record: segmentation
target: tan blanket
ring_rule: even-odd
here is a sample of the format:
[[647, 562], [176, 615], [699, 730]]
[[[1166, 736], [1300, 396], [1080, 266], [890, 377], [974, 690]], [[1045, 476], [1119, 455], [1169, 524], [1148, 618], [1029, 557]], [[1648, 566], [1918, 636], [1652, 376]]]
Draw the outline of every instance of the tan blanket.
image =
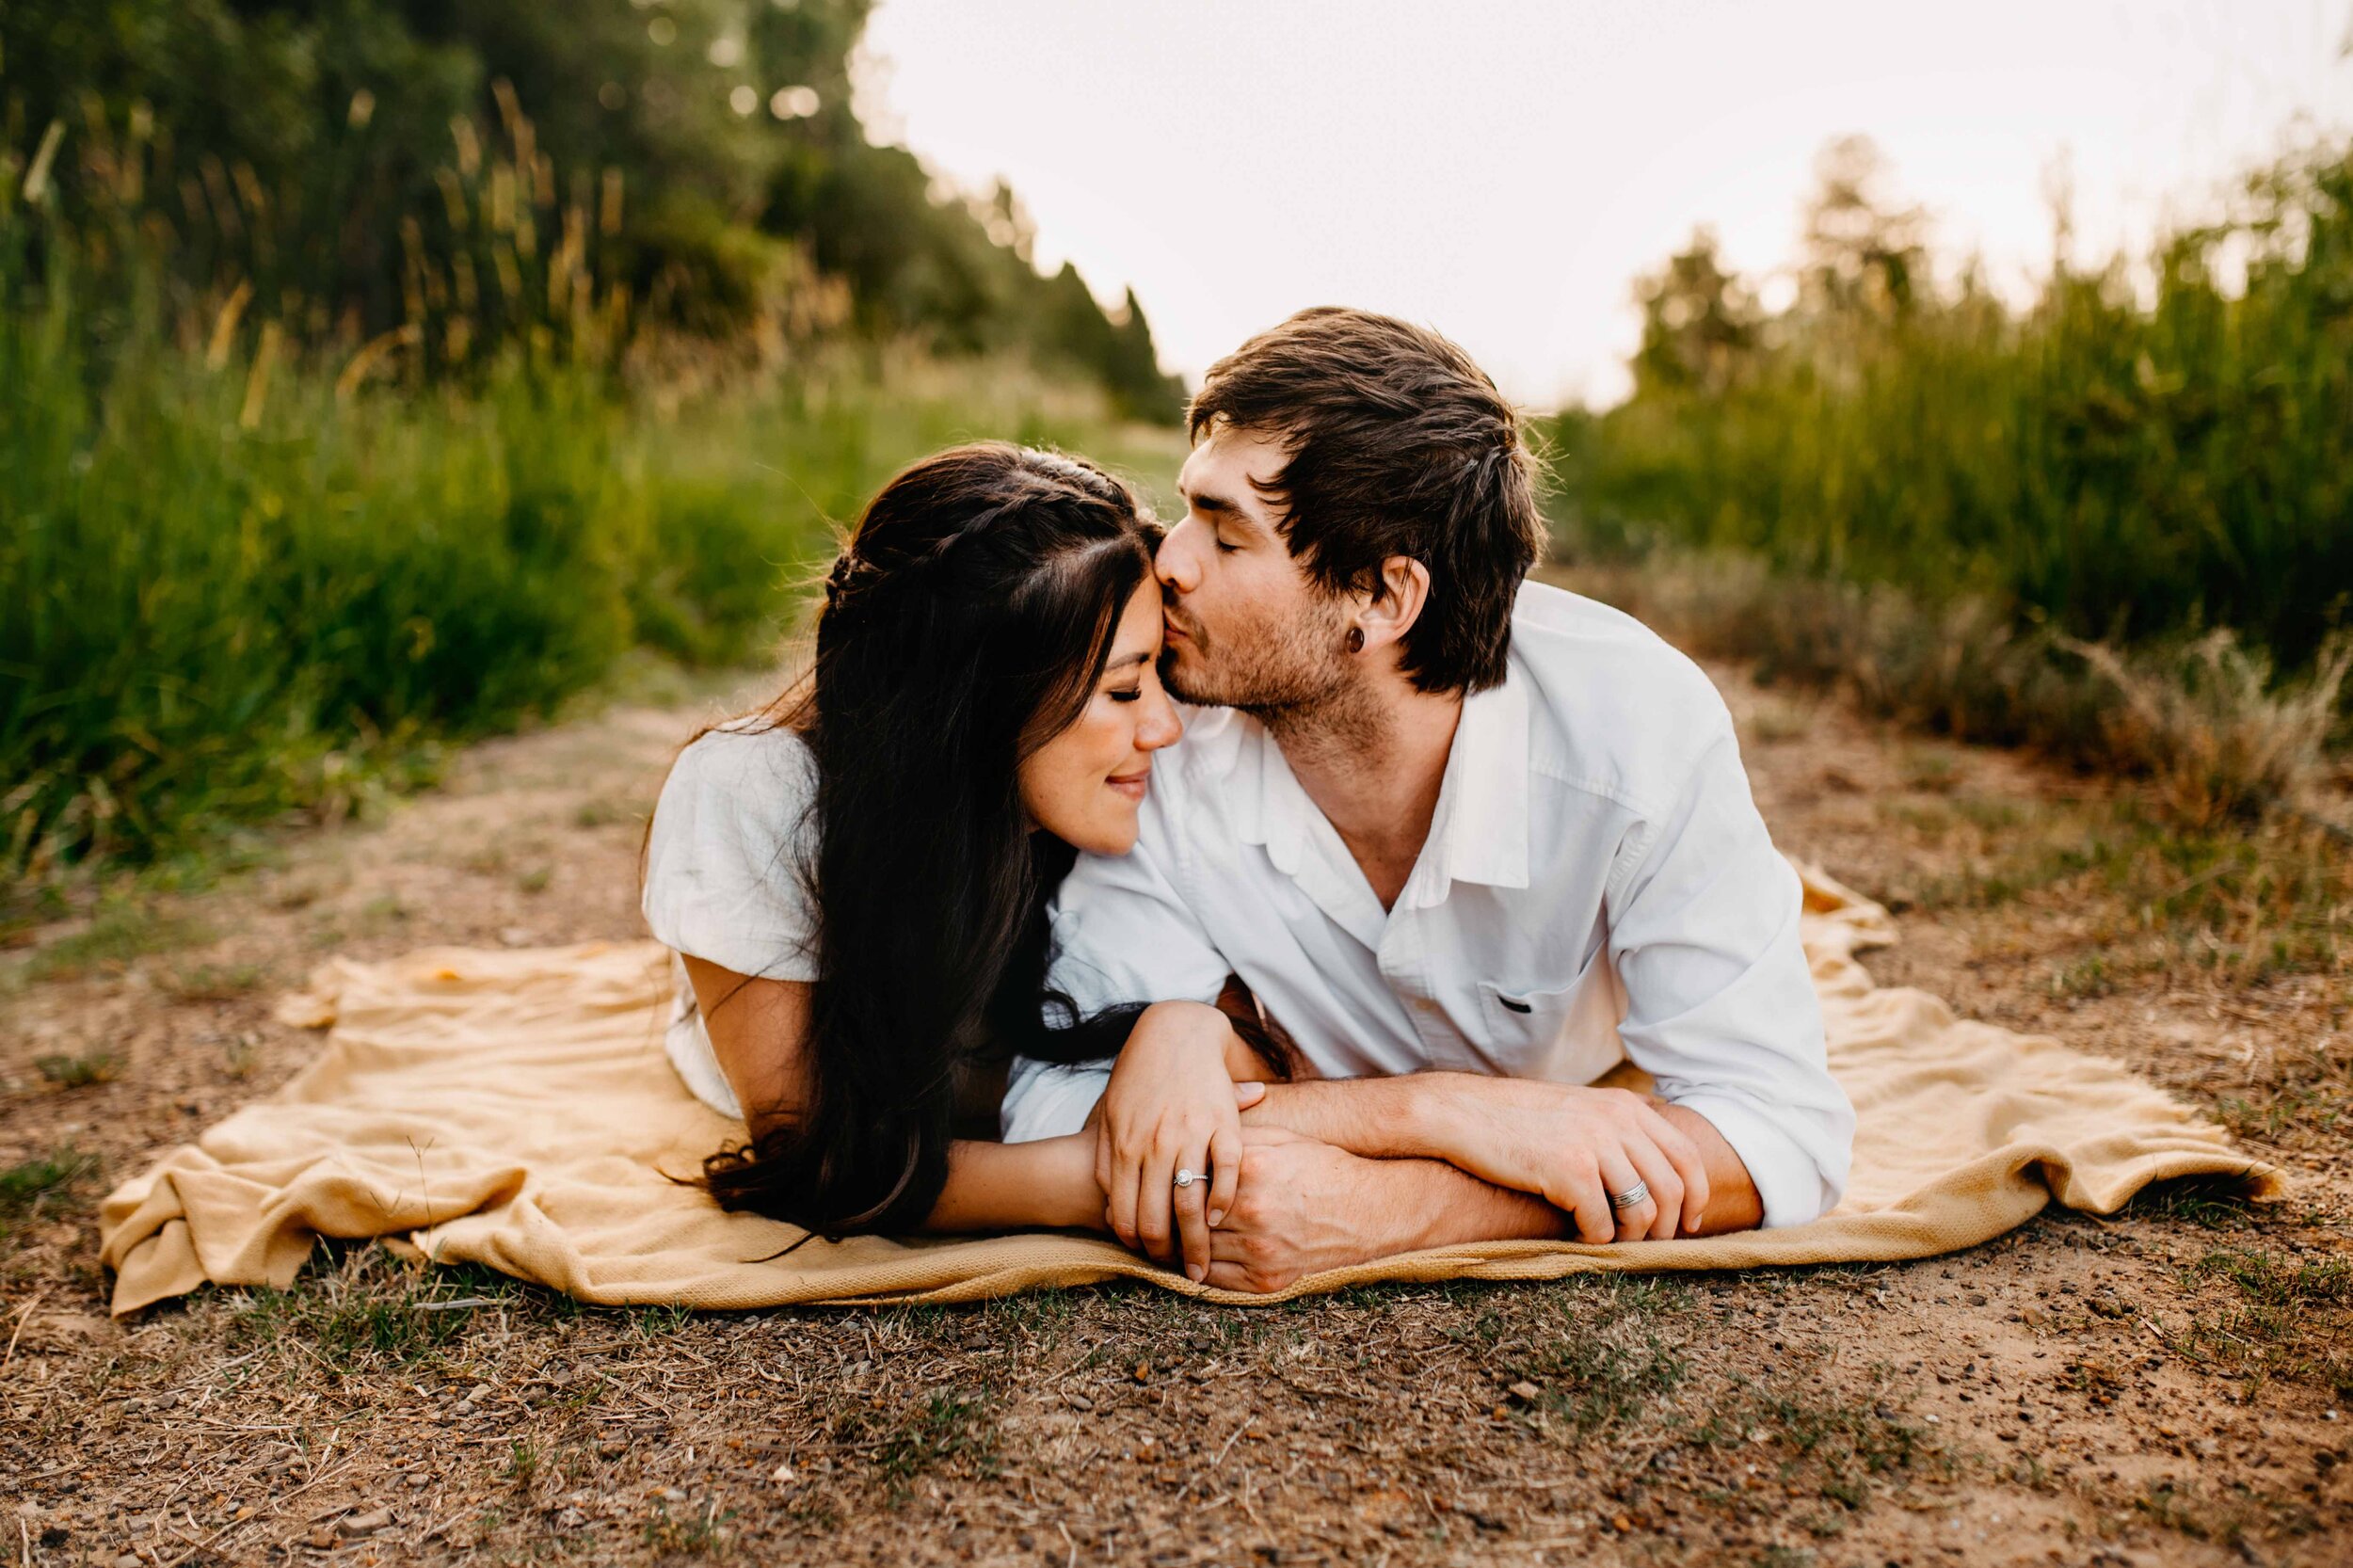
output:
[[[740, 1128], [690, 1097], [660, 1048], [671, 968], [658, 945], [593, 943], [536, 951], [429, 950], [384, 963], [330, 962], [280, 1012], [290, 1021], [334, 1026], [317, 1061], [273, 1097], [247, 1107], [114, 1192], [102, 1207], [103, 1259], [117, 1274], [112, 1308], [119, 1315], [210, 1283], [289, 1287], [320, 1236], [403, 1238], [435, 1260], [483, 1264], [592, 1302], [739, 1308], [896, 1298], [951, 1302], [1130, 1276], [1214, 1301], [1270, 1301], [1199, 1287], [1106, 1240], [1064, 1233], [809, 1243], [776, 1258], [802, 1233], [781, 1223], [722, 1213], [696, 1188], [673, 1182]], [[2258, 1195], [2275, 1191], [2280, 1177], [2119, 1064], [1955, 1016], [1942, 1001], [1913, 989], [1876, 989], [1853, 952], [1894, 939], [1884, 910], [1808, 870], [1804, 940], [1827, 1017], [1831, 1064], [1860, 1112], [1851, 1189], [1834, 1213], [1805, 1226], [1713, 1239], [1607, 1246], [1519, 1240], [1448, 1247], [1306, 1277], [1286, 1296], [1378, 1280], [1539, 1279], [1595, 1270], [1697, 1270], [1929, 1256], [1982, 1242], [2024, 1222], [2049, 1202], [2110, 1213], [2150, 1181], [2200, 1174], [2232, 1176]]]

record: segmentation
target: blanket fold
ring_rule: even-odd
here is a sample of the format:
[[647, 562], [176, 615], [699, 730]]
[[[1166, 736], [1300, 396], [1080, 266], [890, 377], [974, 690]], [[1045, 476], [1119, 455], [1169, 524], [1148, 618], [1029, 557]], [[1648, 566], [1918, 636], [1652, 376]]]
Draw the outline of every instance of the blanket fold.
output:
[[652, 943], [593, 943], [530, 951], [429, 950], [381, 963], [329, 962], [280, 1008], [283, 1021], [333, 1029], [317, 1059], [276, 1095], [246, 1107], [115, 1191], [101, 1208], [102, 1259], [117, 1274], [111, 1308], [119, 1315], [211, 1284], [290, 1287], [320, 1237], [402, 1239], [430, 1259], [482, 1264], [593, 1303], [730, 1309], [893, 1299], [954, 1302], [1128, 1276], [1195, 1297], [1257, 1303], [1380, 1280], [1537, 1279], [1597, 1270], [1693, 1270], [1922, 1257], [1977, 1244], [2020, 1224], [2054, 1198], [2073, 1209], [2111, 1213], [2150, 1182], [2195, 1175], [2227, 1177], [2258, 1197], [2277, 1192], [2281, 1173], [2233, 1149], [2225, 1135], [2117, 1063], [1966, 1019], [1922, 991], [1875, 987], [1855, 953], [1895, 938], [1885, 910], [1804, 866], [1804, 941], [1828, 1026], [1831, 1066], [1856, 1104], [1859, 1125], [1850, 1189], [1835, 1211], [1808, 1225], [1710, 1239], [1614, 1245], [1515, 1240], [1436, 1249], [1310, 1276], [1279, 1296], [1242, 1296], [1200, 1287], [1107, 1240], [1066, 1233], [808, 1242], [790, 1224], [725, 1213], [690, 1184], [702, 1156], [743, 1130], [691, 1098], [660, 1047], [671, 981], [666, 951]]

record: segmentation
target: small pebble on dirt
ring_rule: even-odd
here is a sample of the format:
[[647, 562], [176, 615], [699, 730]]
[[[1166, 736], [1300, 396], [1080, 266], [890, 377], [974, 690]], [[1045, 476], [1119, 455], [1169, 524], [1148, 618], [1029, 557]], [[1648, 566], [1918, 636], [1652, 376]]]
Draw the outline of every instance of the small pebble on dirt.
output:
[[389, 1527], [392, 1520], [389, 1510], [378, 1509], [367, 1512], [345, 1515], [336, 1527], [345, 1537], [355, 1537], [374, 1533]]

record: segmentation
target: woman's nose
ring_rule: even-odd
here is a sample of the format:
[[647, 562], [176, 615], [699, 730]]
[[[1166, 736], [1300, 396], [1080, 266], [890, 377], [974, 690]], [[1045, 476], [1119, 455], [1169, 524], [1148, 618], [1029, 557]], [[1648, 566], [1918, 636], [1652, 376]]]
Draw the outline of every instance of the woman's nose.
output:
[[1164, 691], [1158, 689], [1157, 682], [1145, 700], [1146, 711], [1139, 725], [1136, 739], [1138, 748], [1147, 752], [1164, 748], [1176, 743], [1183, 735], [1183, 722]]

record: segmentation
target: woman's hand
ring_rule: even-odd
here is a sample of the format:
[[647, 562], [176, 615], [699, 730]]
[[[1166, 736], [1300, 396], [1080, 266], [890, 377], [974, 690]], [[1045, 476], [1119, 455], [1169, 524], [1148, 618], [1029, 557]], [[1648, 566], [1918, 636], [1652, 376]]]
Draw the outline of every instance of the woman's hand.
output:
[[[1264, 1096], [1263, 1084], [1233, 1082], [1226, 1056], [1234, 1032], [1223, 1013], [1206, 1003], [1166, 1002], [1146, 1009], [1129, 1034], [1102, 1099], [1096, 1145], [1096, 1174], [1106, 1196], [1106, 1222], [1124, 1243], [1155, 1258], [1182, 1262], [1189, 1278], [1204, 1279], [1211, 1263], [1210, 1232], [1233, 1204], [1241, 1159], [1240, 1111]], [[1174, 1180], [1180, 1168], [1209, 1177], [1177, 1189]]]

